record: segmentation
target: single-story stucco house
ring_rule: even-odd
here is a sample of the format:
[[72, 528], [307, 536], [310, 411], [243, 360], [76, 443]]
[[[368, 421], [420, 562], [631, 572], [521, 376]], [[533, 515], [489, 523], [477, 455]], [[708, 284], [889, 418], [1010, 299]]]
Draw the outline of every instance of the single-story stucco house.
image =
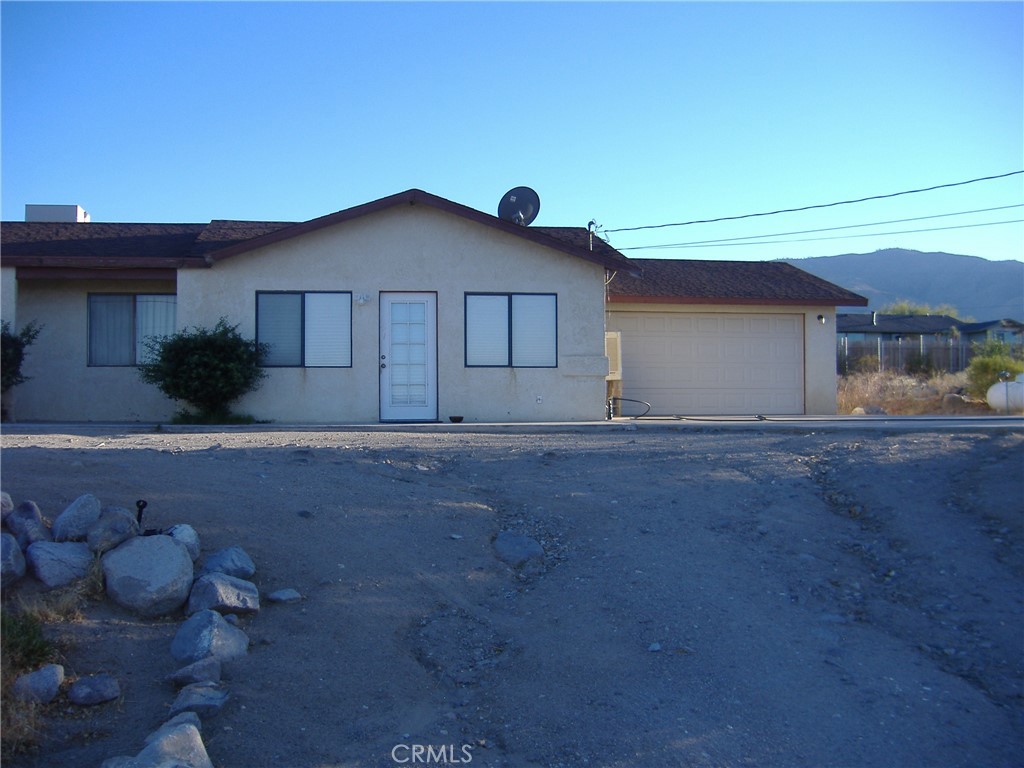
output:
[[[418, 190], [411, 190], [301, 223], [214, 220], [206, 224], [113, 224], [79, 220], [72, 205], [69, 220], [0, 223], [0, 314], [16, 329], [34, 321], [43, 329], [28, 352], [23, 373], [31, 379], [7, 393], [9, 412], [20, 421], [168, 421], [181, 406], [140, 380], [136, 366], [146, 351], [144, 339], [226, 321], [247, 337], [269, 344], [266, 380], [235, 407], [259, 420], [300, 423], [433, 422], [460, 415], [468, 422], [602, 420], [610, 393], [651, 402], [652, 414], [830, 414], [835, 412], [835, 306], [866, 305], [865, 299], [784, 263], [630, 260], [584, 227], [522, 226]], [[67, 211], [47, 206], [44, 218], [61, 218]]]

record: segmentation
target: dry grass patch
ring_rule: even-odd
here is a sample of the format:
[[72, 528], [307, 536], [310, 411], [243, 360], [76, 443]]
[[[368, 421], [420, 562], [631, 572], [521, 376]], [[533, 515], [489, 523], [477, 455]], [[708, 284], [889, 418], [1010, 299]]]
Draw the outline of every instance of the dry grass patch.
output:
[[[991, 412], [986, 402], [969, 399], [967, 394], [967, 373], [942, 373], [931, 376], [917, 376], [896, 372], [876, 373], [858, 373], [839, 377], [837, 391], [837, 406], [839, 414], [850, 414], [859, 406], [870, 412], [874, 408], [881, 408], [887, 415], [898, 415], [987, 414]], [[947, 399], [946, 395], [958, 395], [956, 399]]]
[[90, 601], [102, 599], [104, 592], [101, 562], [97, 556], [87, 576], [63, 588], [44, 592], [32, 591], [20, 593], [6, 602], [0, 613], [2, 617], [2, 633], [0, 637], [0, 696], [2, 700], [0, 711], [0, 754], [5, 759], [30, 749], [37, 744], [44, 726], [46, 706], [13, 698], [11, 690], [14, 682], [20, 675], [59, 660], [67, 644], [66, 639], [50, 640], [45, 628], [82, 621], [86, 604]]
[[42, 706], [38, 703], [19, 700], [12, 696], [12, 685], [19, 675], [33, 670], [55, 658], [57, 653], [56, 646], [44, 636], [42, 623], [33, 613], [3, 609], [0, 613], [0, 691], [3, 705], [0, 711], [0, 752], [5, 758], [29, 748], [37, 742], [43, 725]]

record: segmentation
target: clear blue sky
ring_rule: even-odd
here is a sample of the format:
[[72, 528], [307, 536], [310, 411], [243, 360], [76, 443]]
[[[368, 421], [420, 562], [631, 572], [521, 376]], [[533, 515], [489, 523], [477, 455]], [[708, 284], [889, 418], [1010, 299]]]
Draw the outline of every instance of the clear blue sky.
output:
[[[81, 204], [96, 221], [205, 222], [215, 218], [305, 220], [415, 187], [493, 214], [504, 191], [523, 184], [537, 189], [542, 202], [536, 225], [585, 225], [592, 218], [605, 230], [773, 211], [929, 187], [1024, 169], [1024, 4], [995, 2], [828, 3], [1, 3], [2, 42], [2, 218], [21, 221], [26, 203]], [[829, 255], [897, 247], [1024, 261], [1024, 224], [968, 225], [1024, 219], [1024, 207], [829, 232], [783, 234], [1024, 204], [1024, 176], [851, 205], [739, 221], [607, 234], [617, 248], [769, 235], [776, 243], [623, 251], [630, 256], [758, 260]], [[868, 233], [871, 237], [794, 241]]]

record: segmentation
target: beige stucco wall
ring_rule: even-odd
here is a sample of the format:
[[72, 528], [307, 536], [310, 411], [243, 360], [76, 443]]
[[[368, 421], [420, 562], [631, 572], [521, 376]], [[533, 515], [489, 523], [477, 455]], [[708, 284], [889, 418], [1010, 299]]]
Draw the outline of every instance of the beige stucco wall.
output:
[[[661, 304], [649, 303], [612, 303], [607, 307], [611, 316], [616, 312], [668, 312], [701, 314], [712, 313], [798, 314], [803, 316], [804, 338], [804, 408], [807, 415], [831, 415], [837, 412], [836, 396], [837, 388], [835, 340], [835, 307], [807, 306], [803, 307], [758, 305]], [[612, 316], [608, 323], [610, 331], [616, 327]], [[825, 318], [824, 324], [818, 320], [819, 315]]]
[[19, 326], [35, 321], [41, 328], [37, 341], [28, 348], [23, 370], [29, 380], [11, 390], [11, 417], [19, 421], [148, 421], [169, 419], [176, 409], [174, 404], [160, 393], [157, 387], [143, 383], [135, 367], [88, 367], [87, 362], [87, 293], [174, 293], [174, 281], [102, 281], [30, 280], [21, 282], [17, 289], [17, 315]]
[[16, 269], [11, 267], [1, 267], [0, 272], [0, 319], [6, 321], [11, 324], [12, 328], [17, 328], [16, 316], [17, 308], [17, 290]]
[[[466, 421], [520, 421], [587, 420], [604, 418], [606, 359], [604, 355], [604, 269], [598, 265], [426, 206], [399, 206], [219, 261], [213, 268], [181, 270], [178, 276], [178, 326], [211, 326], [224, 316], [246, 337], [256, 337], [256, 292], [265, 290], [346, 291], [370, 296], [366, 304], [352, 303], [352, 368], [272, 368], [259, 389], [239, 402], [236, 409], [262, 420], [311, 423], [366, 423], [379, 421], [379, 294], [383, 291], [437, 292], [438, 335], [438, 416], [463, 415]], [[503, 368], [466, 368], [464, 362], [464, 293], [485, 292], [554, 292], [558, 294], [558, 367], [553, 369]]]

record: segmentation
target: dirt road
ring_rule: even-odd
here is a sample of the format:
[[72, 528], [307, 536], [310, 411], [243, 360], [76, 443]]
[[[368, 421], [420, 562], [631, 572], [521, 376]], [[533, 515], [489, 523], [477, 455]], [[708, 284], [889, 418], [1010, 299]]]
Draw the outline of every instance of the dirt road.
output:
[[[306, 597], [296, 605], [269, 605], [242, 625], [253, 641], [249, 656], [226, 667], [232, 702], [202, 733], [212, 759], [219, 768], [413, 766], [416, 754], [437, 764], [522, 767], [731, 766], [1024, 766], [1024, 431], [825, 431], [812, 426], [790, 430], [614, 429], [555, 432], [242, 431], [210, 433], [81, 430], [3, 435], [2, 484], [15, 500], [33, 499], [52, 517], [84, 491], [122, 507], [147, 498], [147, 525], [192, 524], [207, 551], [238, 543], [254, 558], [262, 592], [292, 586]], [[98, 765], [105, 757], [139, 752], [142, 737], [161, 723], [175, 694], [162, 678], [177, 667], [168, 650], [177, 622], [144, 622], [104, 605], [90, 609], [88, 622], [56, 628], [74, 643], [66, 661], [72, 675], [112, 671], [122, 680], [124, 699], [84, 716], [56, 707], [41, 751], [10, 763], [22, 766]], [[527, 534], [544, 545], [544, 560], [515, 571], [496, 558], [492, 540], [502, 529]]]

